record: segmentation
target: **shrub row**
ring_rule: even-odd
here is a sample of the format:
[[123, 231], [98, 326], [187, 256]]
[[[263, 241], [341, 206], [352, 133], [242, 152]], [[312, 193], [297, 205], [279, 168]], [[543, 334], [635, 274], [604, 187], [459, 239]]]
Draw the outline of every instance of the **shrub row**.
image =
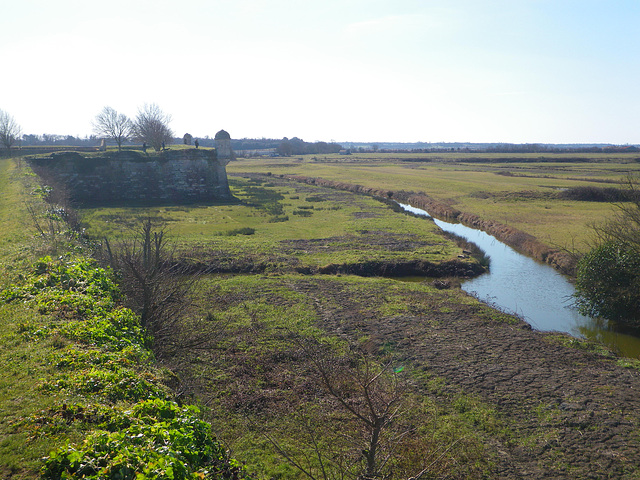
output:
[[578, 187], [571, 187], [558, 193], [558, 198], [577, 201], [606, 202], [619, 202], [634, 201], [634, 193], [626, 189], [610, 187], [580, 186]]

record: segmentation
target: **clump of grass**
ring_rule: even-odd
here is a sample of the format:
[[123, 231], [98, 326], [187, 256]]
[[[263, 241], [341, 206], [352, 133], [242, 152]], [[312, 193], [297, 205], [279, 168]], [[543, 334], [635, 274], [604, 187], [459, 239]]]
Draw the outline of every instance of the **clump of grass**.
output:
[[277, 216], [273, 217], [268, 220], [268, 223], [279, 223], [289, 221], [289, 217], [286, 215], [282, 216]]
[[291, 213], [294, 215], [296, 215], [302, 217], [309, 217], [313, 215], [313, 212], [312, 212], [308, 210], [295, 210]]
[[590, 352], [603, 356], [603, 357], [614, 358], [615, 354], [605, 346], [601, 344], [586, 340], [569, 336], [570, 335], [554, 334], [549, 334], [544, 337], [546, 340], [558, 343], [568, 347]]
[[248, 227], [241, 227], [243, 228], [239, 228], [231, 230], [227, 232], [226, 231], [226, 236], [245, 235], [254, 235], [256, 230], [254, 228]]
[[617, 360], [617, 364], [625, 368], [634, 369], [640, 371], [640, 360], [638, 359], [626, 358], [620, 358]]

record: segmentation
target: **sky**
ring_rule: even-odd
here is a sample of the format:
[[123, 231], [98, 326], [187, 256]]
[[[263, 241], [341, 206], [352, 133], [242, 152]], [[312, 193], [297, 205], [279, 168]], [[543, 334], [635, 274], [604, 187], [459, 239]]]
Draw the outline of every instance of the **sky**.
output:
[[4, 0], [0, 17], [0, 108], [14, 117], [25, 134], [57, 134], [83, 137], [92, 134], [92, 120], [106, 105], [133, 118], [145, 103], [155, 103], [173, 118], [170, 125], [178, 137], [188, 132], [195, 137], [213, 136], [223, 128], [234, 138], [301, 138], [307, 141], [410, 142], [602, 143], [640, 144], [640, 0], [340, 0]]

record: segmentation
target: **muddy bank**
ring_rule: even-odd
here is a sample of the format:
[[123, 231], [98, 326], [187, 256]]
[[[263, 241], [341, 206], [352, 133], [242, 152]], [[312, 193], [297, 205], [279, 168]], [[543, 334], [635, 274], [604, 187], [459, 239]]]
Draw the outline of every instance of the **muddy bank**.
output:
[[570, 275], [575, 275], [576, 258], [568, 253], [559, 249], [552, 248], [540, 241], [536, 237], [509, 226], [490, 220], [485, 220], [476, 215], [462, 212], [435, 200], [422, 192], [393, 191], [384, 189], [378, 189], [366, 186], [297, 175], [284, 175], [284, 177], [295, 181], [343, 190], [407, 204], [426, 210], [432, 215], [450, 221], [458, 221], [468, 226], [482, 230], [522, 253], [542, 262], [547, 263], [562, 273]]
[[401, 277], [414, 276], [438, 278], [445, 277], [456, 277], [469, 278], [477, 276], [485, 272], [485, 269], [480, 264], [452, 261], [436, 264], [430, 262], [418, 261], [408, 261], [404, 262], [367, 262], [356, 264], [331, 264], [317, 268], [317, 273], [324, 274], [350, 274], [367, 277], [379, 276], [382, 277]]
[[451, 277], [472, 278], [486, 272], [485, 268], [480, 264], [454, 260], [441, 263], [435, 263], [424, 261], [371, 261], [356, 263], [331, 264], [320, 266], [305, 266], [296, 261], [287, 262], [279, 261], [253, 261], [247, 259], [230, 262], [220, 262], [212, 258], [205, 262], [186, 262], [176, 265], [180, 271], [187, 272], [191, 274], [248, 274], [277, 273], [297, 273], [305, 275], [323, 275], [348, 274], [366, 277], [420, 277], [443, 278]]
[[[522, 320], [492, 311], [488, 306], [466, 299], [459, 290], [442, 293], [432, 288], [416, 288], [416, 284], [381, 280], [354, 281], [353, 276], [295, 276], [265, 276], [249, 288], [240, 283], [230, 289], [215, 286], [205, 296], [220, 313], [257, 301], [289, 311], [294, 304], [307, 305], [312, 324], [328, 334], [358, 345], [373, 356], [388, 359], [393, 354], [394, 364], [403, 366], [414, 392], [465, 415], [468, 403], [458, 403], [461, 393], [482, 402], [483, 408], [468, 417], [482, 441], [490, 464], [482, 478], [506, 480], [529, 479], [638, 479], [640, 460], [639, 409], [640, 374], [611, 355], [602, 354], [566, 336], [534, 331]], [[231, 389], [235, 393], [222, 398], [232, 412], [249, 411], [262, 415], [285, 408], [289, 398], [308, 395], [319, 399], [318, 391], [309, 380], [299, 348], [272, 350], [273, 333], [262, 324], [269, 323], [257, 314], [250, 326], [244, 322], [237, 341], [230, 342], [227, 349], [212, 348], [211, 374], [203, 376], [201, 362], [196, 367], [196, 381], [207, 381], [198, 392], [203, 401], [216, 405], [216, 396]], [[220, 355], [226, 358], [225, 371], [232, 372], [235, 384], [219, 383]], [[237, 346], [246, 344], [247, 340], [270, 346], [262, 350], [254, 349], [250, 355]], [[462, 479], [468, 476], [454, 474], [446, 478]], [[433, 421], [448, 422], [444, 416]], [[254, 388], [258, 384], [269, 387]]]
[[443, 297], [435, 301], [439, 308], [434, 308], [433, 297], [427, 291], [410, 293], [411, 312], [388, 316], [376, 310], [389, 296], [398, 294], [395, 285], [382, 284], [368, 295], [353, 295], [346, 280], [315, 277], [291, 284], [293, 288], [317, 299], [318, 326], [346, 338], [369, 335], [372, 351], [393, 347], [397, 354], [411, 361], [413, 368], [432, 372], [447, 380], [443, 392], [459, 390], [477, 395], [494, 408], [506, 428], [503, 434], [488, 431], [487, 447], [494, 451], [495, 470], [488, 478], [516, 480], [521, 478], [542, 479], [610, 478], [623, 479], [637, 478], [640, 442], [638, 423], [640, 376], [637, 370], [618, 366], [616, 358], [562, 345], [573, 342], [563, 335], [534, 332], [523, 320], [512, 323], [497, 321], [483, 313], [483, 307], [450, 303]]

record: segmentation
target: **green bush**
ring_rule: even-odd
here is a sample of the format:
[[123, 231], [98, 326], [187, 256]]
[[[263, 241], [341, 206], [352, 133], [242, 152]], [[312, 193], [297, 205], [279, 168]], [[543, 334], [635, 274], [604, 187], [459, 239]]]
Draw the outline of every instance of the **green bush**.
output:
[[0, 300], [7, 303], [16, 300], [33, 301], [41, 314], [47, 314], [54, 313], [64, 318], [75, 317], [83, 318], [89, 315], [103, 314], [114, 308], [120, 296], [120, 291], [111, 278], [110, 272], [96, 266], [96, 262], [92, 260], [54, 260], [50, 257], [43, 257], [36, 262], [32, 272], [20, 286], [12, 285], [0, 293]]
[[580, 186], [576, 187], [571, 187], [558, 193], [559, 198], [578, 201], [607, 202], [623, 202], [632, 200], [632, 195], [627, 189], [623, 189], [611, 187]]
[[66, 323], [60, 327], [59, 332], [67, 338], [89, 345], [98, 346], [113, 351], [121, 350], [127, 347], [135, 347], [142, 348], [145, 344], [145, 337], [137, 316], [130, 310], [126, 308], [117, 308], [102, 316], [94, 317], [85, 320], [71, 321]]
[[166, 388], [158, 385], [158, 379], [149, 373], [142, 373], [131, 368], [121, 367], [112, 364], [99, 368], [92, 368], [84, 370], [78, 370], [51, 381], [43, 382], [40, 386], [40, 390], [44, 392], [70, 392], [87, 396], [91, 395], [105, 400], [112, 403], [123, 401], [136, 401], [157, 398], [167, 398]]
[[278, 216], [272, 217], [268, 220], [268, 223], [279, 223], [289, 221], [289, 217], [286, 215], [282, 216]]
[[180, 480], [185, 479], [221, 479], [244, 478], [243, 468], [230, 458], [213, 436], [209, 425], [198, 419], [199, 410], [194, 406], [180, 407], [175, 402], [156, 399], [138, 403], [130, 411], [113, 414], [124, 418], [110, 422], [114, 429], [97, 431], [87, 437], [81, 446], [67, 445], [52, 452], [46, 461], [41, 474], [44, 479], [57, 480], [64, 478], [104, 479], [134, 480], [147, 478]]
[[581, 313], [591, 316], [600, 316], [604, 318], [640, 326], [640, 257], [635, 250], [626, 245], [615, 242], [609, 241], [593, 249], [579, 261], [576, 285], [578, 307]]

